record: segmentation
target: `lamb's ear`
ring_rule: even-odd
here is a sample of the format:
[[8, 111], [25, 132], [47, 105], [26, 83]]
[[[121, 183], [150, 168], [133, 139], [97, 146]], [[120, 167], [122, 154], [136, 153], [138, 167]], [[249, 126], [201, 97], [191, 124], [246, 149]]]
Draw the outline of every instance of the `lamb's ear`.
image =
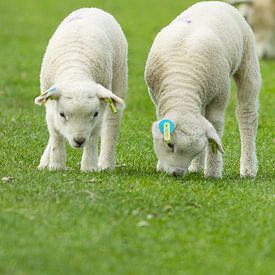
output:
[[60, 95], [57, 90], [56, 86], [53, 86], [51, 87], [40, 95], [41, 96], [36, 97], [34, 102], [36, 103], [34, 104], [40, 105], [44, 104], [49, 99], [57, 99], [61, 96]]
[[211, 144], [213, 152], [216, 153], [217, 153], [217, 150], [224, 154], [224, 150], [222, 145], [221, 140], [215, 128], [214, 127], [208, 120], [204, 119], [204, 123], [206, 135], [210, 144]]
[[111, 109], [115, 114], [116, 112], [116, 107], [118, 107], [120, 109], [124, 109], [125, 107], [125, 105], [122, 99], [101, 85], [97, 85], [97, 88], [96, 93], [99, 99], [103, 100], [107, 103], [108, 103]]

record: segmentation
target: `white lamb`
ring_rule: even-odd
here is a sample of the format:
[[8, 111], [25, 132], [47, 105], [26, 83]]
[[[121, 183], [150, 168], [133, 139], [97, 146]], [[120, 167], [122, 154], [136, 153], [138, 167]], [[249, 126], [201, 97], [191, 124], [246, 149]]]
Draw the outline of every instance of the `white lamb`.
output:
[[[118, 133], [124, 105], [122, 98], [126, 96], [127, 86], [127, 57], [128, 47], [126, 39], [121, 28], [113, 16], [99, 9], [93, 8], [85, 8], [73, 12], [61, 23], [50, 40], [42, 64], [40, 79], [42, 91], [46, 91], [34, 100], [36, 104], [46, 103], [46, 119], [50, 136], [49, 141], [40, 161], [39, 169], [47, 168], [51, 170], [66, 169], [65, 137], [69, 142], [71, 146], [77, 148], [84, 148], [81, 164], [81, 171], [91, 171], [99, 169], [115, 168], [115, 145]], [[97, 143], [102, 124], [101, 141], [101, 150], [98, 162]], [[107, 103], [116, 112], [114, 104], [117, 108], [117, 114], [112, 113], [111, 108], [106, 108]]]
[[[258, 60], [252, 30], [237, 10], [228, 4], [213, 1], [197, 3], [185, 11], [159, 33], [156, 38], [150, 51], [145, 70], [145, 77], [152, 100], [156, 106], [158, 121], [153, 123], [152, 130], [154, 141], [154, 148], [158, 158], [157, 170], [162, 170], [171, 174], [183, 174], [188, 171], [200, 171], [205, 169], [205, 175], [221, 179], [222, 173], [222, 156], [223, 150], [221, 139], [224, 128], [224, 119], [226, 106], [229, 98], [231, 75], [235, 79], [237, 87], [238, 106], [237, 113], [241, 138], [241, 176], [257, 176], [257, 161], [255, 148], [257, 124], [257, 98], [261, 83], [261, 79]], [[204, 153], [206, 148], [207, 153], [206, 158]]]
[[227, 0], [227, 2], [237, 7], [240, 12], [245, 18], [252, 28], [255, 36], [257, 51], [259, 58], [263, 58], [267, 59], [271, 58], [275, 58], [275, 0]]

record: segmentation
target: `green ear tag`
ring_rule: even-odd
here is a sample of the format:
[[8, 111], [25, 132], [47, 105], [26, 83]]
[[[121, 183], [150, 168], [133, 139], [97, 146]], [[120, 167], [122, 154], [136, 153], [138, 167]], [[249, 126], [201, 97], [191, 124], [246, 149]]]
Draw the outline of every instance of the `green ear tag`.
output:
[[218, 148], [218, 147], [216, 143], [213, 139], [209, 139], [209, 142], [211, 145], [212, 150], [215, 155], [217, 154]]
[[112, 99], [110, 98], [105, 98], [104, 101], [109, 104], [109, 106], [112, 112], [115, 114], [117, 113], [117, 110], [114, 104]]
[[170, 143], [171, 141], [170, 126], [171, 125], [167, 122], [165, 122], [164, 125], [164, 140], [166, 143]]

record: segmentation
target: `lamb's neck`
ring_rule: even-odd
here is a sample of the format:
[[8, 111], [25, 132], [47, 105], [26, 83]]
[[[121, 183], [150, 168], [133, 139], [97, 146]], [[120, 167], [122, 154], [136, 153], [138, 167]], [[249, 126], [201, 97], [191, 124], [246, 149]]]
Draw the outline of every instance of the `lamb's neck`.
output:
[[180, 113], [184, 114], [188, 113], [197, 114], [202, 114], [203, 112], [203, 105], [200, 97], [198, 91], [190, 89], [190, 90], [175, 89], [175, 90], [168, 91], [161, 93], [161, 94], [158, 101], [158, 114], [159, 118], [164, 118], [167, 114], [172, 113]]

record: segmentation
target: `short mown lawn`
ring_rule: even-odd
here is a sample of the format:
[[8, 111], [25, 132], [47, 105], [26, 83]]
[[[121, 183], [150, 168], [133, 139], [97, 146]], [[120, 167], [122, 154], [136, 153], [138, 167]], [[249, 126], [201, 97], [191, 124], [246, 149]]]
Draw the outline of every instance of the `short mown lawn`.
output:
[[[0, 274], [227, 274], [275, 274], [275, 160], [274, 156], [275, 96], [275, 61], [265, 61], [261, 63], [263, 79], [263, 86], [260, 97], [260, 113], [257, 146], [259, 162], [259, 171], [257, 179], [239, 179], [240, 140], [235, 113], [236, 103], [234, 85], [227, 113], [225, 133], [223, 140], [225, 151], [223, 180], [204, 179], [203, 175], [191, 174], [185, 177], [175, 178], [155, 171], [156, 159], [152, 146], [151, 125], [155, 118], [155, 111], [147, 92], [143, 77], [144, 66], [150, 46], [157, 32], [187, 7], [197, 1], [145, 0], [98, 0], [94, 1], [82, 0], [75, 1], [55, 0], [13, 0], [0, 2], [0, 182]], [[61, 20], [74, 9], [91, 6], [102, 8], [112, 13], [122, 25], [129, 43], [129, 88], [125, 113], [117, 149], [117, 168], [114, 172], [84, 173], [79, 172], [81, 151], [67, 147], [69, 172], [37, 171], [39, 160], [46, 145], [48, 136], [44, 118], [44, 109], [33, 104], [33, 100], [39, 93], [39, 74], [42, 57], [49, 38]]]

